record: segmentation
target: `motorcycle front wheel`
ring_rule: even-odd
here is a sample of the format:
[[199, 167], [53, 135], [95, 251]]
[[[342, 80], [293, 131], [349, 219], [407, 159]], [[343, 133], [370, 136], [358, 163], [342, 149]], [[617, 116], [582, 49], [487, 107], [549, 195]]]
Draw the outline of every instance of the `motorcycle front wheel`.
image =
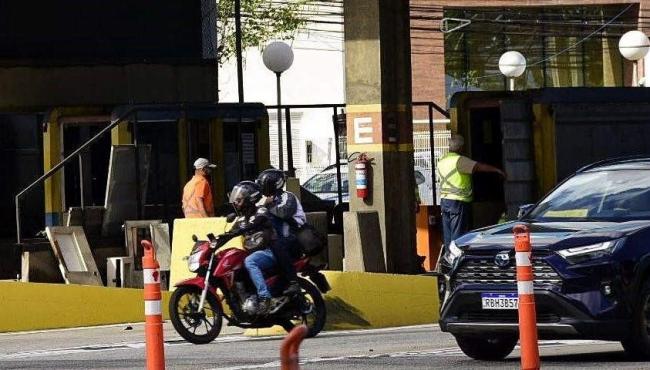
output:
[[[302, 295], [305, 300], [304, 304], [311, 308], [308, 310], [303, 310], [308, 312], [298, 312], [294, 318], [284, 321], [281, 325], [288, 333], [297, 325], [303, 324], [307, 326], [308, 329], [307, 338], [315, 337], [324, 327], [326, 320], [326, 306], [322, 295], [316, 286], [307, 280], [300, 278], [298, 280], [302, 291]], [[301, 310], [299, 306], [297, 310]]]
[[198, 312], [198, 308], [202, 291], [197, 287], [181, 286], [174, 291], [170, 299], [169, 306], [170, 319], [175, 329], [179, 335], [189, 342], [196, 344], [207, 344], [214, 340], [219, 334], [221, 330], [223, 313], [220, 305], [216, 297], [212, 294], [208, 292], [202, 312]]

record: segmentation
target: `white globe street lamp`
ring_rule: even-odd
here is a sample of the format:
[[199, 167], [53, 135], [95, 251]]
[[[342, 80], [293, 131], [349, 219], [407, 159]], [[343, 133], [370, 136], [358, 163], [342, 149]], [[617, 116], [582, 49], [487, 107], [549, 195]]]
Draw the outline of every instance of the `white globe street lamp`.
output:
[[623, 57], [633, 62], [634, 65], [633, 70], [633, 86], [637, 86], [638, 82], [638, 61], [646, 56], [650, 48], [650, 41], [646, 35], [642, 32], [637, 30], [633, 30], [625, 33], [619, 41], [619, 51]]
[[519, 52], [515, 51], [507, 51], [500, 57], [499, 62], [499, 69], [504, 76], [508, 78], [509, 84], [509, 90], [513, 92], [515, 88], [514, 79], [520, 76], [525, 72], [526, 66], [526, 60], [524, 56]]
[[[284, 167], [283, 152], [283, 143], [281, 109], [281, 74], [290, 68], [293, 62], [294, 56], [292, 49], [287, 43], [276, 41], [267, 45], [263, 52], [263, 62], [267, 68], [276, 74], [277, 84], [277, 115], [279, 154], [279, 166], [282, 171]], [[291, 171], [294, 169], [288, 169]]]

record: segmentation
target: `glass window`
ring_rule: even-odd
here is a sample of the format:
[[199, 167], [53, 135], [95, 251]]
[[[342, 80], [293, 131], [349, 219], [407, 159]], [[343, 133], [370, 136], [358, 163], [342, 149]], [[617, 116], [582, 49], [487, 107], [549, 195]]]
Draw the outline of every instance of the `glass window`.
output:
[[[471, 20], [471, 24], [456, 31], [444, 34], [446, 91], [447, 102], [455, 92], [477, 90], [503, 90], [507, 88], [505, 78], [498, 69], [498, 60], [505, 51], [517, 50], [527, 58], [527, 69], [523, 76], [515, 80], [516, 90], [549, 87], [608, 86], [623, 86], [623, 61], [617, 49], [617, 41], [623, 33], [635, 28], [639, 11], [632, 7], [621, 15], [627, 4], [598, 6], [491, 8], [445, 8], [444, 17]], [[617, 15], [620, 15], [607, 29], [607, 33], [593, 33]]]
[[595, 221], [623, 221], [639, 219], [650, 219], [650, 186], [647, 181], [650, 176], [650, 170], [631, 170], [612, 170], [582, 173], [575, 176], [564, 183], [543, 200], [530, 214], [530, 219], [546, 221], [552, 220]]

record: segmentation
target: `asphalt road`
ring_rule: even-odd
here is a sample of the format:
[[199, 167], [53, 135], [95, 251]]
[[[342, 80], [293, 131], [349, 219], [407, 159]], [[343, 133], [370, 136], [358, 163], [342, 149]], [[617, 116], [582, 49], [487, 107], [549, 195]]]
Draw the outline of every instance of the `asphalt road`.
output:
[[[469, 359], [460, 352], [451, 336], [441, 332], [436, 325], [385, 329], [326, 332], [313, 339], [305, 340], [302, 345], [300, 355], [303, 369], [431, 369], [515, 369], [520, 366], [517, 350], [503, 362], [482, 362]], [[138, 324], [125, 331], [126, 325], [104, 327], [11, 334], [0, 334], [0, 369], [126, 369], [143, 368], [145, 364], [144, 357], [143, 326]], [[229, 328], [213, 343], [201, 346], [192, 345], [185, 342], [176, 335], [167, 323], [165, 330], [167, 369], [259, 369], [279, 367], [278, 356], [281, 337], [250, 338], [243, 336], [240, 330]], [[542, 357], [542, 369], [600, 369], [604, 367], [612, 369], [637, 369], [650, 368], [650, 363], [627, 361], [619, 343], [588, 341], [546, 341], [539, 344]]]

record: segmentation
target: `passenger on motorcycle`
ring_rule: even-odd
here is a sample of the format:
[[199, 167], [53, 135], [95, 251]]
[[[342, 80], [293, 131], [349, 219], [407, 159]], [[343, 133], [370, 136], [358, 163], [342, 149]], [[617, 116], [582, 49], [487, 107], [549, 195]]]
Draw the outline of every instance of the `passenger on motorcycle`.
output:
[[306, 217], [299, 200], [293, 193], [283, 190], [286, 180], [284, 173], [277, 169], [268, 169], [260, 173], [256, 181], [259, 186], [264, 197], [260, 203], [268, 209], [278, 238], [277, 242], [272, 243], [271, 249], [280, 268], [282, 274], [289, 284], [283, 294], [290, 295], [300, 292], [300, 287], [297, 281], [297, 275], [292, 261], [302, 254], [294, 232], [306, 223]]
[[261, 198], [261, 193], [258, 185], [251, 181], [243, 181], [236, 185], [231, 192], [229, 200], [235, 208], [238, 214], [232, 229], [224, 236], [229, 238], [240, 235], [244, 235], [244, 247], [251, 253], [246, 257], [244, 264], [257, 291], [257, 313], [261, 315], [267, 314], [271, 306], [271, 294], [265, 281], [262, 271], [271, 268], [276, 265], [276, 260], [270, 248], [278, 239], [267, 208], [256, 205]]

